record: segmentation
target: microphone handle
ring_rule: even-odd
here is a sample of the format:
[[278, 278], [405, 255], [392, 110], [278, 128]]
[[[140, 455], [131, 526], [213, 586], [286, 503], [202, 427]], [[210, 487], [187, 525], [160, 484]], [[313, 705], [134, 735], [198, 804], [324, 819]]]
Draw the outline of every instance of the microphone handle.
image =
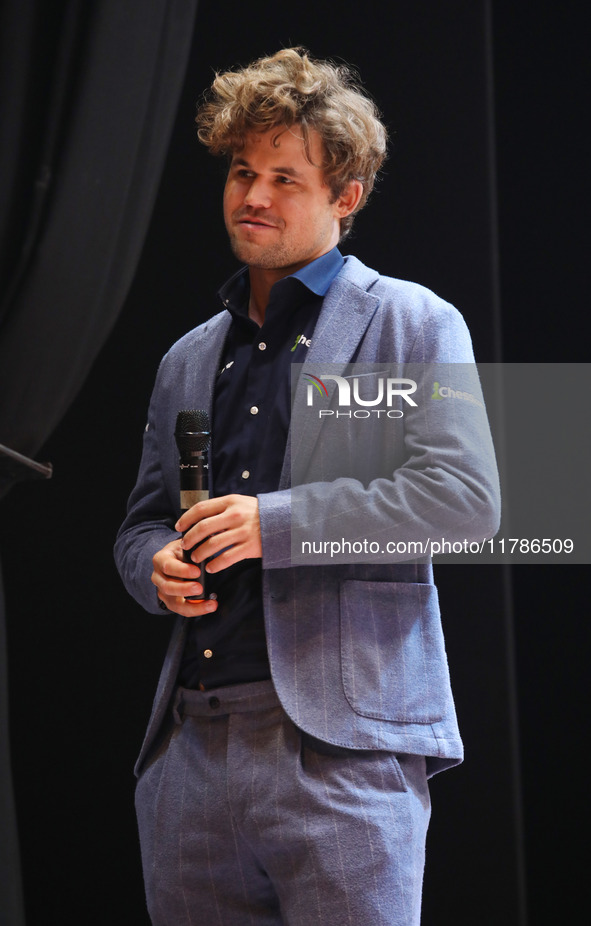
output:
[[[208, 476], [208, 467], [207, 456], [205, 451], [195, 455], [191, 455], [190, 462], [185, 463], [181, 460], [180, 467], [180, 505], [182, 514], [197, 503], [209, 499]], [[207, 588], [207, 575], [205, 571], [205, 562], [200, 564], [201, 575], [199, 580], [203, 587], [202, 594], [187, 596], [187, 600], [204, 600], [210, 597]], [[189, 550], [183, 550], [183, 561], [194, 565], [191, 555], [196, 546]]]

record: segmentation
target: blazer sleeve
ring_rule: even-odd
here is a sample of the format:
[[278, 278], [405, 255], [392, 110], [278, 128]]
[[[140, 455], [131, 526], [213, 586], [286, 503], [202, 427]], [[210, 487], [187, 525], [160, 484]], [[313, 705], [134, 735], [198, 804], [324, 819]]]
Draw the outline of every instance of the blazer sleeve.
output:
[[[163, 360], [158, 373], [148, 412], [148, 420], [144, 431], [142, 455], [136, 484], [129, 497], [126, 517], [118, 532], [114, 550], [116, 564], [127, 591], [150, 613], [160, 613], [156, 589], [151, 580], [153, 569], [152, 558], [163, 546], [180, 536], [174, 529], [176, 507], [167, 487], [163, 463], [170, 451], [161, 446], [164, 442], [159, 431], [159, 416], [157, 412], [160, 404], [165, 361]], [[168, 434], [165, 439], [170, 443]]]

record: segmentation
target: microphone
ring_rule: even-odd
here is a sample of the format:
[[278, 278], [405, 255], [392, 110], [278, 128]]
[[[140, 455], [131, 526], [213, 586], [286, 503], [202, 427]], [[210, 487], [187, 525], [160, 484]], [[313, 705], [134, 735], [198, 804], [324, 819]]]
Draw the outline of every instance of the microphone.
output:
[[[200, 409], [179, 411], [176, 418], [175, 439], [179, 453], [180, 487], [180, 506], [182, 514], [198, 502], [209, 498], [209, 484], [208, 453], [211, 436], [208, 413]], [[207, 593], [206, 582], [205, 563], [202, 563], [200, 580], [204, 591], [199, 595], [188, 596], [188, 600], [200, 600], [212, 597]], [[195, 547], [190, 550], [183, 550], [183, 561], [192, 563], [191, 554]]]

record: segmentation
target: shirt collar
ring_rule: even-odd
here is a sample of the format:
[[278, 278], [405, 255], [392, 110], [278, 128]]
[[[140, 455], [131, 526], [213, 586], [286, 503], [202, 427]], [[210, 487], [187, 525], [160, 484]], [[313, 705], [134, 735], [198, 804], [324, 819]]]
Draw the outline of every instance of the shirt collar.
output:
[[[332, 282], [344, 264], [344, 259], [337, 246], [294, 273], [277, 281], [272, 290], [289, 280], [297, 280], [313, 294], [322, 297], [326, 294]], [[243, 267], [228, 280], [221, 288], [218, 294], [225, 307], [234, 315], [244, 315], [247, 310], [247, 305], [249, 290], [248, 267]]]
[[338, 248], [334, 247], [333, 249], [303, 267], [287, 278], [299, 279], [310, 291], [319, 296], [324, 296], [333, 280], [344, 263], [344, 259]]

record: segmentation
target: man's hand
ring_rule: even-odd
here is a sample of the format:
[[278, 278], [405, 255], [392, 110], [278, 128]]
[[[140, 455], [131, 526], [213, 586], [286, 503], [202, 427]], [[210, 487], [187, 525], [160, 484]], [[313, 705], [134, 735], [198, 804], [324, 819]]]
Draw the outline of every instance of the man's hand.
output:
[[[207, 573], [216, 573], [243, 559], [262, 557], [262, 551], [257, 497], [238, 495], [229, 495], [199, 502], [182, 515], [175, 527], [185, 537], [170, 542], [153, 557], [154, 570], [151, 578], [158, 591], [158, 597], [170, 611], [189, 617], [198, 617], [216, 610], [218, 602], [209, 599], [194, 601], [187, 600], [188, 596], [202, 593], [202, 587], [199, 581], [201, 569], [198, 564], [211, 557], [216, 556], [206, 567]], [[199, 544], [192, 554], [193, 563], [186, 563], [183, 558], [183, 550], [189, 550]]]
[[262, 551], [258, 501], [256, 497], [235, 494], [209, 499], [198, 503], [184, 513], [175, 526], [177, 530], [183, 533], [182, 548], [189, 551], [198, 544], [191, 557], [196, 564], [212, 557], [216, 557], [205, 567], [207, 573], [217, 573], [231, 565], [245, 559], [262, 557]]
[[153, 557], [154, 570], [151, 577], [152, 582], [157, 587], [159, 600], [171, 611], [186, 617], [200, 617], [217, 609], [217, 602], [213, 600], [205, 600], [189, 601], [185, 596], [201, 594], [203, 590], [199, 580], [201, 572], [199, 566], [184, 562], [181, 541], [177, 539], [169, 543], [157, 553]]

